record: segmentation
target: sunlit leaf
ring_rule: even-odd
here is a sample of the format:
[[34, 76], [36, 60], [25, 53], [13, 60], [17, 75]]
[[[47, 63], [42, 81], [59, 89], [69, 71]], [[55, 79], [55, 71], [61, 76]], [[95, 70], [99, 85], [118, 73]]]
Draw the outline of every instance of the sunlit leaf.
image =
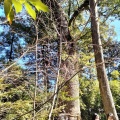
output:
[[28, 0], [26, 1], [33, 2], [39, 2], [41, 0]]
[[10, 24], [11, 24], [13, 19], [14, 19], [14, 12], [12, 8], [12, 4], [11, 0], [4, 0], [4, 9], [6, 17]]
[[7, 17], [7, 16], [9, 13], [12, 7], [12, 5], [11, 0], [4, 0], [4, 9], [6, 17]]
[[48, 12], [49, 10], [48, 6], [47, 6], [39, 0], [28, 0], [29, 2], [35, 6], [38, 11], [42, 10], [44, 12]]
[[34, 19], [36, 19], [36, 14], [34, 10], [33, 10], [31, 5], [26, 2], [24, 4], [29, 15]]
[[22, 5], [19, 1], [15, 0], [12, 0], [12, 2], [14, 5], [16, 13], [23, 11], [22, 10]]
[[11, 25], [14, 18], [14, 12], [12, 8], [11, 9], [8, 15], [7, 14], [7, 18], [10, 24]]
[[26, 1], [27, 0], [19, 0], [20, 4], [24, 4]]

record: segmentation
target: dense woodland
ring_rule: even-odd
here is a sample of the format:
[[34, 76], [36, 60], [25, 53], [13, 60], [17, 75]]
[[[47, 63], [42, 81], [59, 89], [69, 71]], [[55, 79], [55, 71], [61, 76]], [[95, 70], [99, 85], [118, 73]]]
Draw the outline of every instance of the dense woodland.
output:
[[31, 0], [0, 0], [0, 73], [0, 120], [92, 120], [92, 113], [98, 113], [102, 120], [106, 120], [106, 116], [109, 112], [114, 114], [114, 120], [119, 120], [120, 116], [120, 38], [116, 37], [115, 27], [110, 24], [115, 20], [120, 20], [120, 0], [52, 0]]

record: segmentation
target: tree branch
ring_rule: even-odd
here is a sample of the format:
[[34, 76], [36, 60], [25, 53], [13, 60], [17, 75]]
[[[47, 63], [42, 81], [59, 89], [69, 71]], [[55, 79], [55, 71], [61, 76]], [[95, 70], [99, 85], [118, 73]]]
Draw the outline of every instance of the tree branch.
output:
[[70, 20], [69, 21], [68, 26], [70, 26], [73, 20], [75, 20], [78, 15], [84, 10], [87, 9], [85, 10], [89, 10], [88, 4], [89, 6], [89, 0], [85, 0], [83, 3], [83, 4], [80, 5], [77, 10], [75, 10]]

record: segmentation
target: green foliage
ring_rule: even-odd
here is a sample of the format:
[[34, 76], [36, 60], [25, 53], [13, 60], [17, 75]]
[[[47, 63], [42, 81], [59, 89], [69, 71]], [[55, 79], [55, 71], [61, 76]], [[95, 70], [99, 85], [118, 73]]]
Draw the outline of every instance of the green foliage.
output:
[[18, 0], [20, 1], [16, 0], [4, 0], [4, 9], [6, 17], [8, 20], [10, 24], [11, 24], [14, 18], [14, 9], [15, 7], [15, 12], [18, 13], [22, 11], [22, 6], [25, 6], [26, 10], [30, 16], [34, 19], [36, 19], [36, 15], [35, 8], [39, 11], [42, 10], [44, 12], [48, 12], [49, 10], [47, 6], [39, 0]]
[[100, 94], [99, 86], [99, 82], [96, 80], [88, 80], [84, 78], [83, 77], [80, 81], [80, 94], [81, 98], [80, 96], [81, 105], [82, 119], [87, 120], [89, 119], [87, 118], [91, 118], [92, 114], [95, 113], [95, 112], [100, 114], [100, 111], [98, 110], [103, 110], [103, 107]]
[[116, 108], [119, 113], [120, 109], [120, 88], [119, 90], [120, 86], [120, 81], [118, 80], [113, 80], [111, 81], [110, 82], [111, 90], [113, 95], [116, 107]]
[[[80, 94], [81, 98], [80, 96], [81, 105], [82, 119], [87, 120], [89, 119], [87, 118], [91, 118], [91, 115], [96, 112], [99, 113], [102, 119], [103, 120], [105, 120], [105, 116], [104, 114], [102, 100], [100, 94], [99, 88], [99, 84], [97, 80], [89, 80], [81, 79], [80, 82]], [[119, 90], [120, 85], [120, 81], [116, 80], [111, 80], [110, 83], [111, 90], [114, 98], [116, 108], [119, 113], [120, 109], [120, 100], [119, 102], [120, 97], [119, 92], [120, 94], [120, 88]]]
[[[2, 120], [6, 119], [7, 120], [13, 120], [11, 119], [21, 120], [32, 119], [33, 115], [33, 108], [34, 90], [34, 77], [29, 76], [28, 80], [23, 73], [23, 71], [20, 66], [16, 66], [18, 65], [11, 67], [7, 72], [7, 77], [1, 78], [0, 81], [0, 109], [1, 107], [0, 115], [0, 119]], [[36, 115], [35, 119], [40, 120], [46, 120], [48, 116], [49, 112], [49, 110], [48, 110], [51, 106], [50, 101], [45, 104], [45, 105], [41, 107], [40, 104], [43, 105], [47, 98], [48, 98], [51, 96], [52, 92], [48, 93], [45, 92], [47, 91], [41, 91], [40, 93], [40, 88], [37, 88], [36, 105]], [[58, 113], [65, 107], [61, 105], [53, 110], [53, 112], [54, 116], [58, 115]], [[25, 113], [30, 112], [28, 111], [32, 111], [30, 113], [26, 114]], [[25, 115], [23, 115], [24, 113]], [[22, 115], [24, 116], [21, 116]]]
[[[19, 66], [15, 66], [11, 68], [7, 71], [8, 77], [4, 77], [3, 79], [0, 79], [0, 107], [1, 109], [0, 114], [0, 118], [3, 119], [11, 120], [23, 114], [24, 113], [33, 109], [32, 100], [29, 94], [27, 93], [28, 91], [27, 89], [26, 78], [23, 77], [22, 70]], [[22, 120], [26, 120], [27, 118], [31, 118], [31, 114], [26, 114], [26, 115], [18, 119]]]
[[[4, 114], [5, 111], [6, 113], [4, 116], [5, 119], [10, 120], [11, 120], [21, 115], [27, 111], [33, 110], [32, 109], [32, 103], [31, 105], [30, 101], [26, 100], [27, 101], [23, 100], [25, 101], [21, 100], [19, 100], [17, 101], [13, 103], [14, 102], [0, 103], [0, 107], [3, 108], [0, 110], [4, 111], [0, 114]], [[19, 120], [27, 120], [25, 119], [30, 118], [33, 117], [29, 114], [28, 114], [24, 116], [19, 118]]]
[[118, 70], [115, 70], [111, 72], [111, 75], [114, 80], [117, 79], [119, 79], [120, 74]]

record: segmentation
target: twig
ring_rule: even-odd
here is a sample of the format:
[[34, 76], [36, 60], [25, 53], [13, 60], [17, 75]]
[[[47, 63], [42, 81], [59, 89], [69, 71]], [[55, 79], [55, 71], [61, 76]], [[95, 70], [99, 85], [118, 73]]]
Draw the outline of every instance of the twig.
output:
[[0, 72], [0, 76], [1, 75], [6, 71], [16, 64], [25, 54], [30, 50], [28, 49], [15, 61], [15, 62], [9, 66], [5, 68], [5, 69]]

